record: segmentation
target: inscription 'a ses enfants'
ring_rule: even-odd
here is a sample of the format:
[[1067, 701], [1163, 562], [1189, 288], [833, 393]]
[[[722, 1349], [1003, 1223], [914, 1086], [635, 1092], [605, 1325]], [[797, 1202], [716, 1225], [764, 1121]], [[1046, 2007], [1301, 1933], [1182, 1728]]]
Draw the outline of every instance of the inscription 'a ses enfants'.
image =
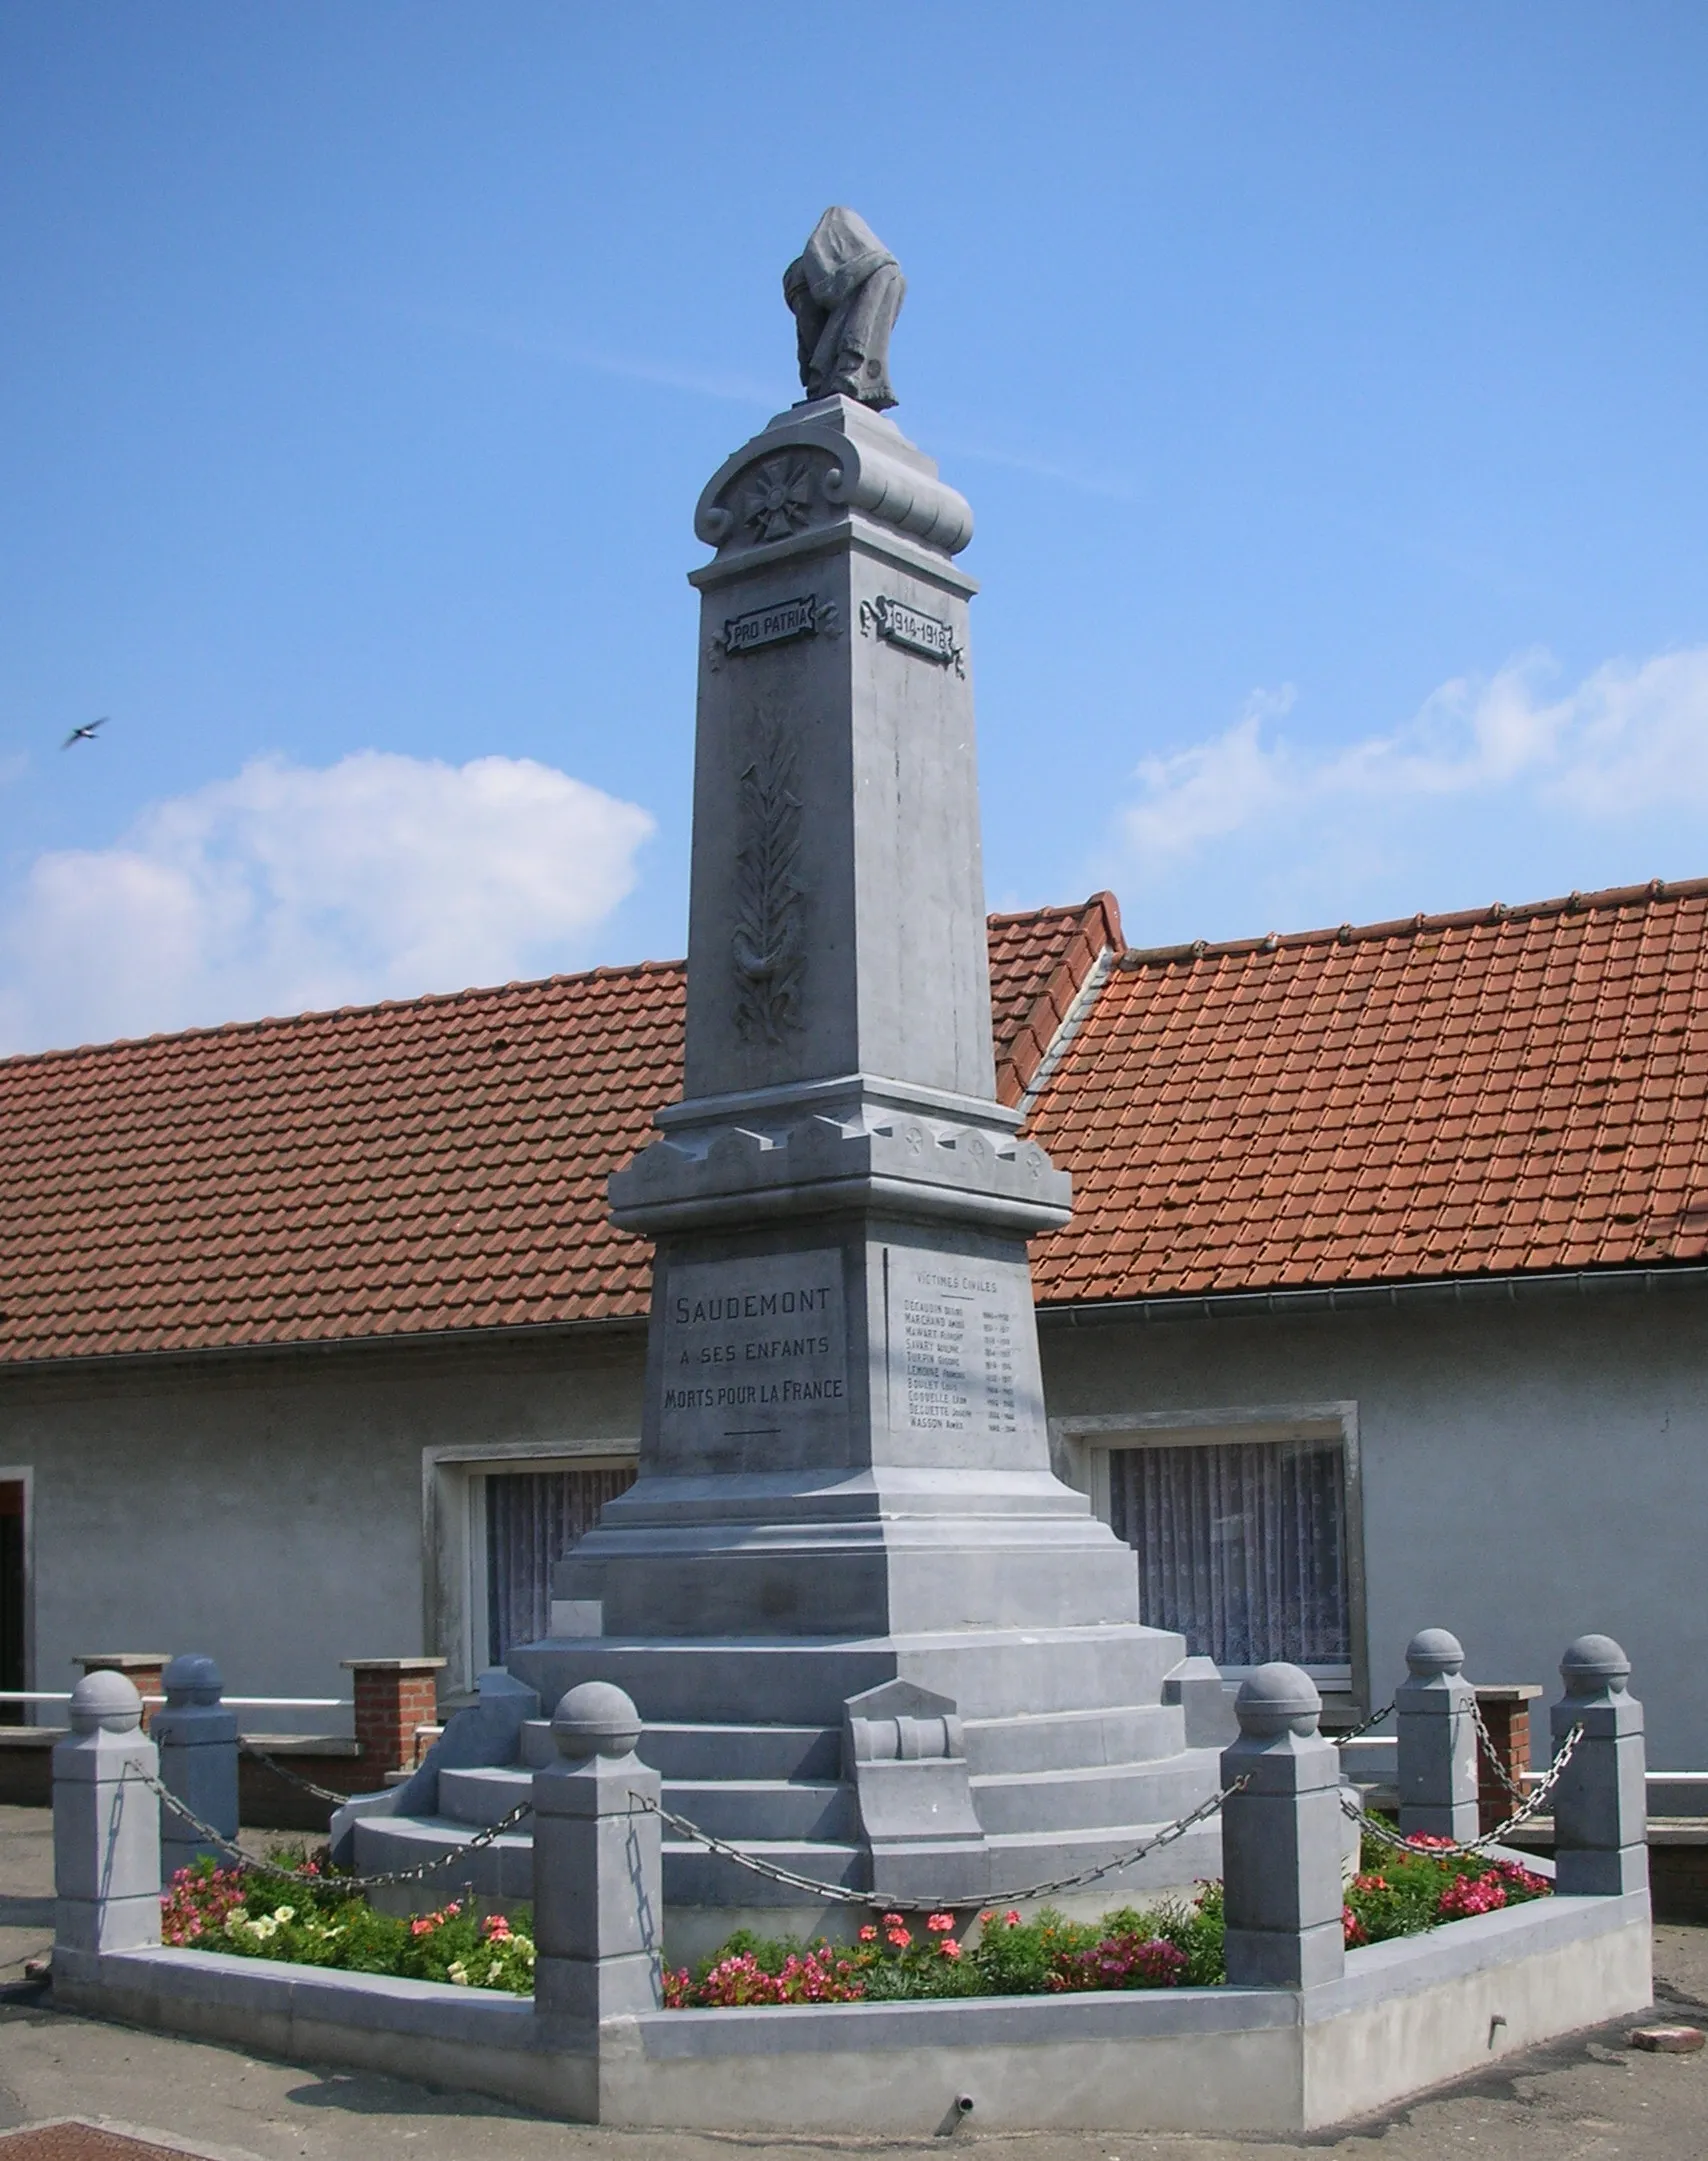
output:
[[662, 1410], [669, 1417], [778, 1410], [846, 1412], [847, 1386], [842, 1289], [836, 1256], [804, 1255], [728, 1265], [702, 1264], [679, 1270], [668, 1302]]

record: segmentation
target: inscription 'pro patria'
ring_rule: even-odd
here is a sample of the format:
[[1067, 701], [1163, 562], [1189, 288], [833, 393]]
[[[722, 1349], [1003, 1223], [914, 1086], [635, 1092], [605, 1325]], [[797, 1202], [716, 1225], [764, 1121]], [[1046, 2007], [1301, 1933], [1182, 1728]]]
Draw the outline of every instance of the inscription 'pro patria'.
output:
[[661, 1423], [667, 1442], [695, 1449], [822, 1424], [842, 1425], [848, 1408], [845, 1301], [842, 1255], [828, 1250], [683, 1265], [671, 1268], [664, 1317]]
[[770, 645], [817, 634], [822, 626], [820, 619], [821, 604], [816, 596], [801, 596], [726, 619], [720, 644], [727, 655], [736, 656]]

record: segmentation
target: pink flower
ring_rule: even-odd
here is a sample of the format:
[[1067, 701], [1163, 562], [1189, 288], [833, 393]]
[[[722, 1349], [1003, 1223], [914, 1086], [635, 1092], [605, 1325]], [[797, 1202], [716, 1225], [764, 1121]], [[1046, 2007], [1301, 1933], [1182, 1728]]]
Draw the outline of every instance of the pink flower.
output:
[[858, 1939], [862, 1942], [876, 1942], [878, 1935], [877, 1925], [869, 1923], [861, 1926], [858, 1932]]
[[1014, 1927], [1021, 1925], [1021, 1917], [1017, 1909], [1009, 1909], [1004, 1916], [1004, 1920], [1007, 1926]]
[[954, 1915], [945, 1911], [928, 1915], [926, 1925], [928, 1930], [935, 1933], [944, 1934], [952, 1933], [955, 1926]]
[[942, 1956], [951, 1960], [959, 1960], [963, 1954], [961, 1944], [952, 1937], [946, 1937], [939, 1942], [938, 1949]]
[[883, 1925], [887, 1928], [895, 1928], [905, 1926], [904, 1918], [900, 1913], [887, 1912], [882, 1917]]
[[886, 1929], [886, 1940], [896, 1949], [907, 1949], [912, 1943], [911, 1932], [904, 1927]]

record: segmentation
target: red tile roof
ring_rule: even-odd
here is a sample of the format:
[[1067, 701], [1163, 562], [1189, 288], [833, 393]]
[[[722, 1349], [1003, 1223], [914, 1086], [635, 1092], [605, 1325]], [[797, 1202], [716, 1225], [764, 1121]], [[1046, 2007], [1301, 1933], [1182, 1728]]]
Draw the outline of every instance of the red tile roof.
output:
[[1070, 1227], [1033, 1248], [1039, 1300], [1057, 1303], [1703, 1261], [1708, 1250], [1708, 881], [1610, 891], [1527, 906], [1124, 956], [1048, 1081], [1032, 1129], [1076, 1183]]
[[[605, 1221], [605, 1178], [648, 1138], [653, 1110], [680, 1093], [684, 972], [671, 962], [0, 1061], [0, 1363], [633, 1317], [647, 1311], [651, 1248]], [[1119, 943], [1110, 898], [991, 921], [996, 1045], [1007, 1099], [1017, 1099], [1099, 939]]]
[[[1082, 998], [1094, 963], [1121, 935], [1112, 899], [991, 920], [998, 1092], [1017, 1102], [1055, 1043], [1031, 1128], [1076, 1180], [1074, 1222], [1033, 1249], [1039, 1298], [1051, 1304], [1708, 1260], [1708, 880], [1451, 916], [1123, 956], [1100, 988]], [[605, 1177], [647, 1139], [652, 1112], [681, 1085], [682, 966], [652, 965], [0, 1062], [0, 1363], [642, 1317], [647, 1307], [650, 1249], [605, 1221]]]

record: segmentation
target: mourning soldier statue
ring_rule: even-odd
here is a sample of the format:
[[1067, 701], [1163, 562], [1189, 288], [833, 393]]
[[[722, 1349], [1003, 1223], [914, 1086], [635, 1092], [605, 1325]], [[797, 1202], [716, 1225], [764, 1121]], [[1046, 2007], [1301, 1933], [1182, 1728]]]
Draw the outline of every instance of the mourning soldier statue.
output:
[[801, 381], [810, 400], [840, 393], [880, 412], [896, 403], [888, 373], [888, 342], [907, 287], [896, 260], [857, 213], [842, 206], [825, 210], [802, 251], [783, 274], [784, 297], [796, 320]]

